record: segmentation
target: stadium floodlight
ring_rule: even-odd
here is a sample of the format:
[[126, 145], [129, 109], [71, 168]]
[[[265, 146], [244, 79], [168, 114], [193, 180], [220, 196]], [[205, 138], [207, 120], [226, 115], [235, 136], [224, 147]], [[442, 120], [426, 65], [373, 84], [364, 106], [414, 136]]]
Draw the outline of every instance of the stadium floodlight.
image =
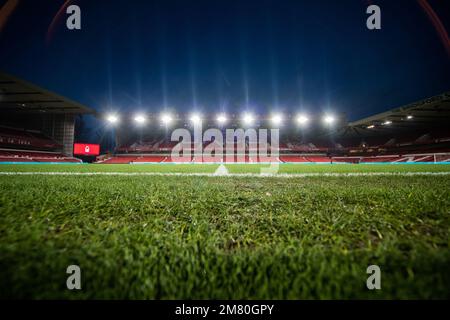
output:
[[172, 116], [170, 114], [166, 113], [165, 113], [161, 115], [161, 120], [164, 125], [169, 125], [173, 120]]
[[283, 120], [283, 116], [279, 113], [277, 113], [272, 115], [270, 120], [273, 125], [281, 125], [281, 124]]
[[191, 115], [190, 120], [193, 124], [197, 124], [201, 123], [202, 119], [200, 114], [195, 113]]
[[250, 113], [245, 113], [242, 118], [243, 123], [247, 125], [251, 125], [254, 121], [254, 116]]
[[331, 115], [325, 115], [323, 119], [324, 123], [330, 125], [334, 123], [335, 121], [335, 117]]
[[367, 129], [371, 129], [375, 128], [375, 125], [371, 125], [367, 126]]
[[383, 121], [383, 125], [388, 125], [392, 124], [392, 121], [388, 120], [384, 122]]
[[107, 114], [106, 120], [111, 124], [115, 124], [119, 121], [119, 117], [115, 114], [109, 114], [108, 116]]
[[300, 125], [304, 125], [308, 123], [309, 119], [308, 116], [307, 116], [303, 114], [299, 114], [296, 118], [296, 122]]
[[408, 115], [407, 118], [409, 120], [413, 119], [413, 116], [412, 115]]
[[142, 124], [146, 122], [146, 120], [147, 120], [145, 116], [141, 114], [139, 114], [134, 117], [134, 121], [138, 124]]
[[217, 119], [218, 124], [222, 125], [226, 123], [228, 120], [226, 115], [222, 113], [223, 114], [220, 114], [218, 115], [216, 121]]

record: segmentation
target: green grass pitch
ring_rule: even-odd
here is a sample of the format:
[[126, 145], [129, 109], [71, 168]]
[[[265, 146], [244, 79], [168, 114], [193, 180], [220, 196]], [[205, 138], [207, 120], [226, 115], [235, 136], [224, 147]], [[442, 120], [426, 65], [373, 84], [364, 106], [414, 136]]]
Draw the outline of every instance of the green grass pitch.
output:
[[[142, 172], [179, 173], [214, 173], [218, 165], [0, 165], [0, 298], [45, 298], [212, 299], [318, 299], [450, 298], [450, 174], [450, 165], [280, 165], [280, 173], [368, 173], [362, 176], [311, 176], [290, 178], [245, 176], [204, 176], [138, 175]], [[80, 265], [82, 275], [82, 290], [72, 292], [66, 288], [66, 267], [72, 264]], [[366, 285], [366, 268], [373, 263], [381, 267], [381, 290], [367, 290]], [[227, 165], [229, 173], [258, 173], [261, 165]], [[69, 175], [73, 172], [133, 172], [137, 175]], [[409, 172], [445, 172], [437, 175], [402, 175]], [[15, 172], [41, 172], [40, 175], [16, 175]], [[370, 175], [371, 172], [401, 173], [397, 175]], [[42, 174], [67, 171], [68, 175]]]

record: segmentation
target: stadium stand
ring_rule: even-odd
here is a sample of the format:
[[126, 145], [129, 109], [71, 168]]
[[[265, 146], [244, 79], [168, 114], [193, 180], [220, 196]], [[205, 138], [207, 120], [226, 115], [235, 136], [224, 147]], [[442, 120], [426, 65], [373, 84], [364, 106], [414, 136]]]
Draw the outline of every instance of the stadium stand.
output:
[[62, 147], [62, 145], [38, 131], [28, 131], [5, 127], [0, 126], [0, 147], [10, 147], [17, 148], [17, 147], [29, 149], [48, 150], [54, 150], [58, 149]]
[[[333, 130], [326, 130], [318, 125], [308, 127], [308, 133], [289, 127], [281, 129], [278, 152], [275, 157], [261, 155], [251, 158], [252, 146], [246, 145], [246, 153], [238, 158], [237, 154], [242, 152], [236, 143], [232, 148], [235, 154], [233, 158], [199, 157], [194, 155], [195, 147], [192, 142], [189, 147], [193, 156], [182, 159], [172, 159], [171, 152], [178, 142], [169, 140], [170, 132], [162, 126], [138, 131], [132, 123], [116, 129], [116, 148], [112, 154], [98, 156], [96, 162], [107, 164], [186, 162], [270, 162], [274, 161], [300, 163], [355, 163], [450, 162], [450, 94], [449, 92], [352, 122], [347, 122], [344, 116], [340, 116], [338, 123]], [[93, 110], [61, 96], [9, 75], [0, 72], [0, 162], [81, 162], [73, 156], [74, 131], [75, 117], [81, 114], [96, 114]], [[264, 127], [262, 117], [258, 123], [258, 128]], [[189, 129], [189, 123], [185, 121], [181, 126]], [[202, 147], [211, 146], [212, 142], [205, 142]], [[204, 127], [215, 127], [211, 122]], [[177, 115], [176, 119], [180, 122], [182, 117]], [[239, 127], [234, 122], [233, 127]]]
[[69, 162], [73, 163], [74, 162], [78, 163], [82, 161], [73, 157], [68, 157], [60, 153], [51, 152], [33, 151], [30, 150], [28, 151], [9, 149], [0, 149], [0, 162]]
[[82, 114], [95, 114], [93, 110], [68, 99], [20, 79], [4, 73], [0, 73], [0, 162], [50, 162], [77, 163], [81, 161], [73, 157], [75, 118]]
[[135, 163], [139, 163], [154, 162], [162, 162], [168, 157], [166, 156], [141, 156], [132, 161]]
[[[146, 131], [136, 132], [136, 128], [131, 124], [117, 128], [116, 137], [118, 144], [113, 155], [98, 158], [99, 163], [187, 162], [201, 163], [222, 162], [270, 162], [274, 161], [298, 163], [375, 163], [432, 162], [449, 162], [450, 142], [450, 93], [443, 94], [350, 123], [342, 122], [331, 131], [317, 125], [308, 127], [308, 135], [292, 128], [283, 128], [284, 132], [280, 131], [280, 137], [278, 153], [275, 158], [268, 156], [261, 155], [255, 158], [249, 156], [253, 148], [246, 143], [246, 153], [241, 158], [236, 155], [241, 152], [236, 144], [230, 148], [235, 151], [233, 158], [199, 157], [194, 155], [194, 144], [190, 143], [188, 149], [193, 156], [183, 159], [172, 159], [170, 153], [178, 141], [170, 141], [169, 132], [161, 128], [153, 127]], [[186, 128], [190, 127], [188, 122], [183, 122], [182, 127]], [[204, 127], [214, 127], [213, 123], [206, 123]], [[205, 142], [203, 148], [211, 144], [211, 142]], [[228, 146], [224, 145], [224, 155]], [[238, 127], [235, 123], [234, 128]]]

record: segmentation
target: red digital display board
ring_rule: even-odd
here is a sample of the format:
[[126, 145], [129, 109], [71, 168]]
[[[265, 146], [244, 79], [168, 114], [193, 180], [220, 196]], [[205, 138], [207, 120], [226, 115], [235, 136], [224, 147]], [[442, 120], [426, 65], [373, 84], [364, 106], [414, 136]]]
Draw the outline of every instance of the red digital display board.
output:
[[91, 144], [75, 143], [74, 146], [74, 150], [73, 154], [76, 155], [94, 156], [98, 156], [100, 153], [100, 148], [99, 144]]

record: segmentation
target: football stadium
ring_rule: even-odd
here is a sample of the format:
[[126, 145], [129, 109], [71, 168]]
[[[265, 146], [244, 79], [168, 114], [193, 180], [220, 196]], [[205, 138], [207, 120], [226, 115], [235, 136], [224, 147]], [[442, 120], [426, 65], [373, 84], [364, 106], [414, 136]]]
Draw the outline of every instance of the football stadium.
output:
[[[116, 146], [112, 152], [97, 154], [99, 145], [81, 144], [74, 140], [75, 117], [93, 110], [19, 79], [3, 74], [0, 80], [2, 119], [0, 140], [1, 232], [2, 295], [29, 298], [243, 299], [448, 298], [450, 278], [448, 271], [450, 257], [448, 237], [450, 196], [450, 94], [446, 93], [352, 122], [341, 116], [277, 115], [276, 121], [269, 116], [245, 115], [196, 116], [164, 114], [144, 115], [95, 114], [115, 135]], [[260, 156], [260, 144], [253, 151], [246, 138], [242, 150], [233, 139], [232, 157], [217, 152], [208, 156], [197, 154], [195, 143], [174, 141], [167, 135], [169, 125], [188, 128], [195, 122], [204, 122], [206, 127], [220, 126], [217, 122], [229, 121], [228, 127], [239, 127], [239, 122], [251, 119], [246, 127], [281, 128], [276, 152]], [[73, 264], [83, 266], [86, 289], [76, 293], [64, 290], [66, 274], [59, 271]], [[375, 292], [366, 289], [366, 267], [377, 264], [383, 271], [383, 290]], [[173, 160], [175, 145], [185, 143], [188, 155]], [[199, 144], [201, 152], [217, 140]], [[152, 125], [135, 126], [145, 121]], [[275, 166], [277, 171], [264, 172]]]
[[[129, 1], [40, 1], [0, 0], [0, 300], [157, 300], [177, 300], [164, 312], [176, 315], [207, 317], [208, 311], [197, 310], [205, 300], [222, 301], [228, 315], [273, 315], [282, 310], [281, 300], [445, 300], [450, 298], [450, 48], [448, 32], [450, 17], [445, 5], [436, 0], [394, 1], [276, 1]], [[241, 309], [228, 303], [246, 300]]]

